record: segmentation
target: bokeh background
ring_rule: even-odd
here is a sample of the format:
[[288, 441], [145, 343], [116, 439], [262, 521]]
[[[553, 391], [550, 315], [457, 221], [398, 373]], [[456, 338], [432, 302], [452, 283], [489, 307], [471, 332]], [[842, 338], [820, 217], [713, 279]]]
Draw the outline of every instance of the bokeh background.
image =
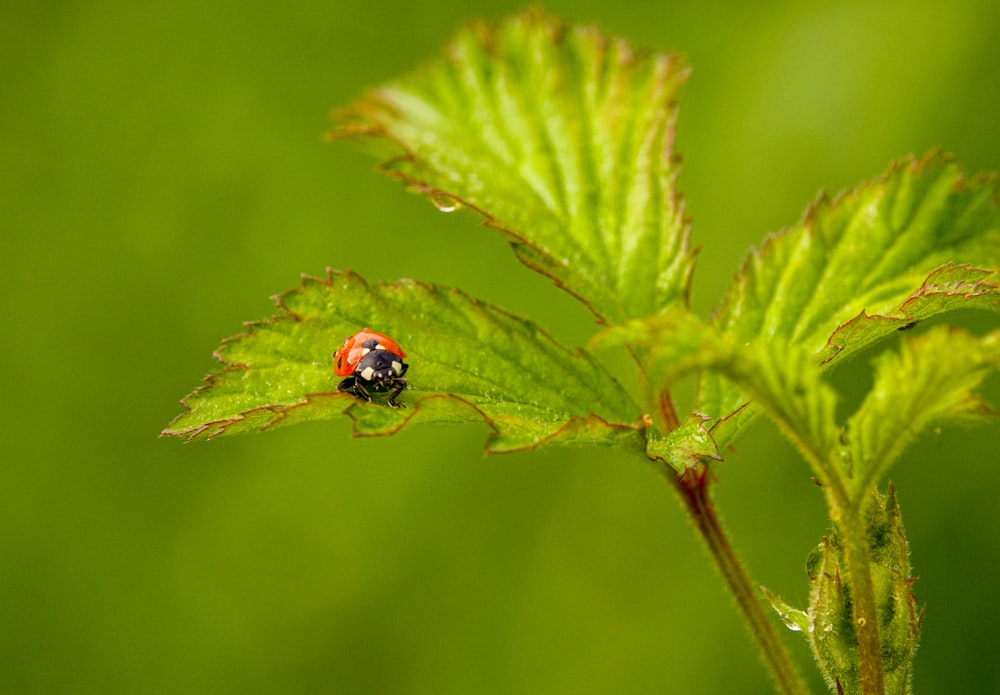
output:
[[[498, 17], [522, 8], [522, 2], [171, 2], [78, 1], [5, 4], [0, 12], [0, 212], [3, 324], [0, 334], [0, 693], [769, 693], [771, 686], [730, 599], [667, 485], [642, 463], [607, 450], [554, 449], [484, 459], [486, 428], [418, 429], [385, 439], [353, 440], [346, 423], [320, 423], [191, 446], [156, 436], [214, 363], [209, 356], [220, 339], [273, 311], [269, 297], [330, 266], [356, 269], [371, 280], [410, 277], [463, 287], [472, 294], [533, 317], [572, 345], [586, 341], [596, 328], [584, 309], [518, 264], [499, 238], [466, 213], [447, 215], [372, 172], [372, 161], [349, 146], [323, 144], [328, 111], [430, 56], [466, 16]], [[941, 145], [972, 171], [1000, 169], [1000, 5], [994, 0], [775, 3], [550, 1], [546, 8], [626, 36], [636, 45], [685, 52], [695, 72], [683, 92], [678, 147], [686, 160], [682, 181], [702, 252], [693, 303], [704, 314], [717, 304], [747, 246], [796, 219], [819, 189], [837, 190], [878, 174], [893, 159]], [[927, 615], [915, 676], [920, 694], [1000, 692], [1000, 608], [997, 426], [927, 436], [894, 472]], [[755, 577], [795, 603], [805, 601], [804, 559], [826, 528], [821, 499], [802, 463], [768, 423], [761, 423], [717, 471], [719, 505]], [[850, 399], [865, 386], [865, 358], [836, 377]], [[805, 647], [789, 632], [788, 641], [821, 692]]]

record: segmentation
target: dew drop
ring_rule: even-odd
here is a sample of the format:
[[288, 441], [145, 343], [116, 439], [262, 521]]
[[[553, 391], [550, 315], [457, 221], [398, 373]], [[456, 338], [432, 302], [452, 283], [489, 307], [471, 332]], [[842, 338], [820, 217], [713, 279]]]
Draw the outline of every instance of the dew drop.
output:
[[452, 212], [459, 209], [461, 205], [457, 200], [445, 195], [438, 194], [430, 196], [430, 200], [435, 207], [440, 211], [445, 213]]

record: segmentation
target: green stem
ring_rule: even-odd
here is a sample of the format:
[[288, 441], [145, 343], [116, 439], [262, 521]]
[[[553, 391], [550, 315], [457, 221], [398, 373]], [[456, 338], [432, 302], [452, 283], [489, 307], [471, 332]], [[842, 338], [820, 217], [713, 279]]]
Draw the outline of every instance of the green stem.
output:
[[832, 515], [838, 526], [845, 551], [848, 570], [850, 575], [853, 601], [853, 617], [857, 636], [863, 695], [884, 695], [883, 666], [881, 655], [879, 628], [867, 535], [862, 504], [847, 504], [843, 505], [831, 495], [829, 499]]
[[732, 592], [768, 667], [784, 695], [807, 695], [809, 691], [797, 672], [766, 611], [738, 558], [716, 513], [709, 495], [707, 469], [701, 467], [680, 477], [667, 470], [667, 476], [681, 497], [690, 516], [704, 539], [715, 562]]
[[863, 695], [884, 695], [884, 678], [874, 586], [872, 576], [867, 531], [864, 520], [864, 501], [866, 496], [852, 496], [837, 466], [820, 452], [804, 446], [805, 456], [822, 482], [825, 490], [830, 517], [840, 532], [846, 555], [846, 562], [852, 589], [852, 611], [859, 652], [859, 664]]

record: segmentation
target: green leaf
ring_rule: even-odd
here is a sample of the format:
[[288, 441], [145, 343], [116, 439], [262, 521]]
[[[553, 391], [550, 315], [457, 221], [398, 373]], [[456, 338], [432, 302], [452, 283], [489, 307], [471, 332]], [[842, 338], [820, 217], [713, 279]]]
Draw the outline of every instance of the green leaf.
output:
[[[823, 378], [823, 370], [814, 355], [797, 346], [759, 340], [741, 345], [734, 342], [731, 335], [700, 321], [687, 311], [681, 310], [607, 329], [591, 342], [597, 346], [633, 345], [640, 350], [654, 389], [669, 389], [676, 379], [694, 371], [717, 376], [753, 400], [756, 407], [766, 412], [804, 455], [822, 483], [836, 486], [845, 503], [859, 504], [909, 444], [932, 425], [976, 419], [996, 414], [975, 391], [991, 371], [1000, 368], [1000, 330], [981, 338], [942, 325], [903, 342], [899, 352], [884, 353], [876, 359], [874, 387], [843, 429], [835, 420], [837, 394]], [[702, 426], [709, 417], [701, 415], [667, 436], [650, 430], [647, 454], [668, 462], [681, 472], [685, 458], [718, 458], [717, 442]], [[729, 419], [750, 418], [743, 407], [731, 415]], [[696, 441], [690, 438], [700, 432]]]
[[[754, 399], [756, 404], [765, 410], [799, 449], [824, 481], [832, 475], [828, 465], [830, 453], [839, 450], [839, 431], [835, 422], [836, 393], [822, 380], [818, 364], [814, 357], [797, 346], [777, 341], [758, 341], [740, 344], [733, 340], [733, 336], [699, 320], [689, 312], [679, 309], [663, 315], [635, 321], [606, 330], [593, 341], [594, 345], [607, 346], [622, 344], [638, 345], [653, 389], [669, 389], [674, 380], [688, 373], [700, 372], [717, 376]], [[743, 408], [730, 415], [731, 419], [745, 417]], [[699, 424], [709, 418], [700, 414]]]
[[850, 456], [854, 469], [854, 495], [860, 499], [880, 479], [908, 445], [931, 426], [947, 422], [974, 419], [994, 414], [991, 408], [974, 392], [991, 371], [1000, 368], [1000, 330], [984, 338], [978, 338], [962, 331], [940, 327], [910, 340], [903, 341], [899, 352], [885, 352], [876, 358], [874, 387], [847, 425]]
[[706, 419], [696, 415], [691, 417], [679, 427], [664, 435], [653, 429], [647, 430], [646, 456], [652, 460], [662, 461], [668, 465], [679, 475], [696, 468], [700, 461], [707, 459], [721, 460], [721, 456], [713, 438], [704, 425]]
[[846, 323], [838, 327], [830, 337], [824, 354], [823, 363], [828, 362], [839, 356], [846, 347], [854, 353], [890, 335], [895, 331], [908, 330], [922, 320], [950, 311], [968, 309], [983, 309], [1000, 313], [1000, 287], [995, 280], [996, 271], [973, 267], [967, 264], [955, 265], [947, 264], [933, 271], [915, 292], [905, 299], [894, 312], [870, 315], [864, 310]]
[[[947, 156], [934, 154], [922, 160], [907, 159], [893, 166], [881, 177], [828, 201], [823, 198], [808, 210], [800, 225], [768, 239], [761, 250], [750, 253], [736, 278], [715, 324], [739, 341], [776, 340], [798, 345], [819, 360], [838, 362], [898, 328], [957, 308], [997, 308], [997, 289], [981, 267], [1000, 267], [1000, 197], [995, 176], [967, 179]], [[743, 407], [747, 398], [738, 388], [710, 374], [701, 382], [698, 410], [723, 420], [712, 430], [721, 446], [731, 441], [751, 417], [726, 418]]]
[[[226, 340], [214, 355], [227, 367], [207, 378], [207, 383], [182, 401], [188, 408], [161, 433], [192, 438], [242, 432], [306, 420], [330, 419], [343, 415], [353, 418], [356, 435], [390, 435], [411, 422], [486, 422], [493, 430], [487, 450], [497, 452], [531, 448], [547, 442], [643, 445], [642, 422], [636, 420], [639, 410], [617, 382], [585, 352], [567, 350], [533, 324], [453, 289], [403, 280], [393, 284], [370, 285], [353, 272], [329, 272], [325, 280], [304, 277], [302, 286], [277, 297], [280, 313], [266, 321], [248, 324], [249, 332]], [[338, 391], [332, 355], [347, 336], [366, 326], [394, 337], [407, 353], [409, 388], [396, 400], [408, 407], [393, 410], [377, 397], [374, 403], [360, 403], [354, 396]]]
[[484, 215], [485, 224], [506, 233], [518, 258], [584, 302], [605, 323], [657, 313], [674, 303], [686, 303], [695, 257], [676, 184], [678, 165], [672, 151], [676, 91], [688, 74], [677, 55], [633, 52], [622, 39], [606, 37], [593, 27], [568, 26], [535, 10], [494, 25], [476, 22], [458, 33], [440, 58], [416, 72], [378, 88], [337, 116], [333, 137], [364, 137], [384, 162], [381, 168], [447, 210], [463, 204]]

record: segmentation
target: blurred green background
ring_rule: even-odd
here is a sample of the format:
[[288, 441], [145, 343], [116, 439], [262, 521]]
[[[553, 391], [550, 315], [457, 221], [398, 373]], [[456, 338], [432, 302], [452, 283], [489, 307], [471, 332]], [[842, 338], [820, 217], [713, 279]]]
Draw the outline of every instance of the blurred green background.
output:
[[[155, 436], [214, 363], [209, 356], [219, 340], [273, 310], [268, 297], [329, 266], [356, 269], [371, 280], [410, 277], [450, 284], [542, 322], [564, 340], [579, 345], [596, 329], [584, 309], [518, 264], [499, 238], [466, 214], [446, 215], [370, 171], [373, 163], [349, 146], [323, 144], [328, 111], [430, 56], [466, 16], [498, 17], [521, 8], [522, 2], [179, 2], [159, 4], [87, 1], [5, 4], [0, 16], [0, 224], [3, 233], [2, 436], [0, 487], [0, 693], [769, 693], [768, 678], [710, 562], [667, 487], [646, 465], [613, 452], [558, 449], [484, 459], [485, 428], [412, 430], [389, 439], [351, 440], [347, 424], [314, 424], [193, 446]], [[632, 3], [554, 0], [546, 8], [626, 36], [636, 45], [686, 52], [695, 72], [683, 93], [678, 146], [686, 161], [681, 181], [702, 250], [693, 303], [705, 314], [717, 303], [747, 246], [794, 220], [821, 187], [833, 191], [876, 175], [893, 159], [941, 145], [972, 171], [1000, 169], [1000, 4], [995, 2]], [[920, 694], [1000, 692], [998, 611], [1000, 524], [995, 505], [1000, 474], [996, 427], [926, 437], [894, 473], [913, 550], [918, 594], [928, 606], [915, 683]], [[788, 445], [762, 422], [717, 471], [719, 504], [755, 577], [797, 604], [805, 601], [804, 558], [826, 528], [820, 495]], [[864, 386], [866, 359], [837, 377], [850, 394]], [[821, 691], [805, 647], [789, 633], [796, 656]]]

